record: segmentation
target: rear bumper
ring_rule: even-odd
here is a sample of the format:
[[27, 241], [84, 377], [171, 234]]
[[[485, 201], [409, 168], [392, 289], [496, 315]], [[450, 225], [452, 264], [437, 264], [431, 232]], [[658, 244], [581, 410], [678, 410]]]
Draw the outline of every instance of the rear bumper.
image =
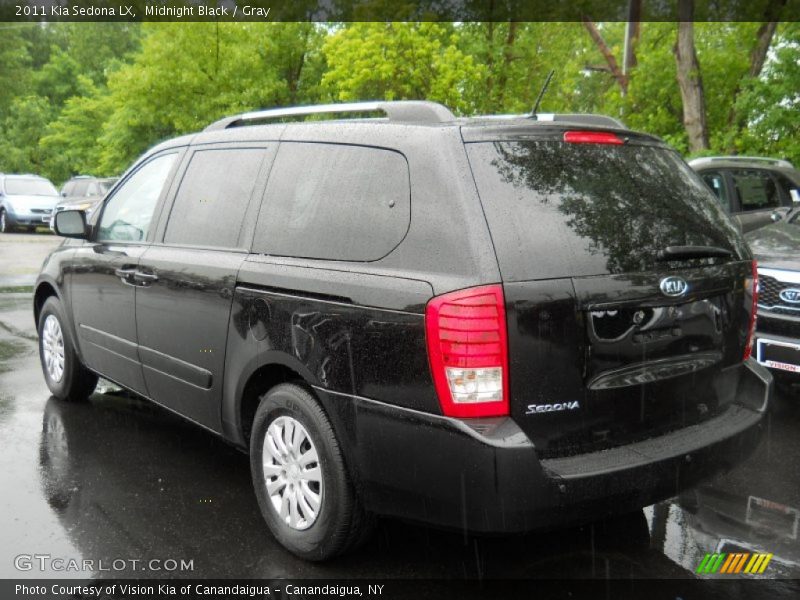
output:
[[722, 384], [730, 401], [724, 411], [706, 422], [642, 442], [591, 454], [540, 461], [532, 443], [510, 418], [464, 421], [403, 409], [361, 398], [318, 391], [344, 444], [347, 460], [367, 508], [379, 514], [480, 533], [513, 533], [583, 522], [639, 508], [673, 495], [718, 472], [736, 465], [753, 451], [761, 438], [763, 418], [772, 394], [772, 379], [768, 371], [752, 361], [727, 371]]

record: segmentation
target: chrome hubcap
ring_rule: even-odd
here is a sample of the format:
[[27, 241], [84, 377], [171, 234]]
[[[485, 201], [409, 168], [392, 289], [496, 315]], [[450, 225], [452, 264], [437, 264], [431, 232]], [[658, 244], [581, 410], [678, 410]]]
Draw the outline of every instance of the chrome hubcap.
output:
[[294, 530], [303, 530], [309, 528], [316, 520], [320, 512], [323, 490], [322, 474], [317, 451], [307, 431], [300, 422], [290, 416], [280, 416], [269, 425], [264, 441], [262, 453], [263, 470], [267, 493], [274, 509], [282, 521]]
[[64, 342], [61, 328], [58, 319], [53, 315], [47, 315], [43, 329], [42, 342], [43, 354], [46, 370], [49, 377], [54, 383], [60, 382], [63, 376], [64, 368]]

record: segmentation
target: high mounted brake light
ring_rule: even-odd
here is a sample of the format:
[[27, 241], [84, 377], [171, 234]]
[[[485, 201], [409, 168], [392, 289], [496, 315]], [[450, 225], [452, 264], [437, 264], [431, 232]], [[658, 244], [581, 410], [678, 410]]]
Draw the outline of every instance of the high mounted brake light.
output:
[[601, 144], [622, 145], [624, 142], [620, 137], [613, 133], [589, 131], [566, 131], [563, 136], [563, 141], [570, 143], [582, 143]]
[[427, 304], [425, 317], [428, 354], [434, 383], [443, 413], [453, 417], [486, 417], [507, 416], [509, 412], [508, 387], [508, 350], [504, 298], [502, 286], [498, 284], [460, 290], [433, 298]]
[[745, 346], [743, 360], [747, 360], [751, 356], [757, 319], [758, 293], [759, 281], [757, 267], [757, 263], [754, 259], [752, 262], [752, 277], [747, 277], [745, 281], [745, 291], [747, 294], [748, 288], [751, 293], [752, 299], [747, 336]]

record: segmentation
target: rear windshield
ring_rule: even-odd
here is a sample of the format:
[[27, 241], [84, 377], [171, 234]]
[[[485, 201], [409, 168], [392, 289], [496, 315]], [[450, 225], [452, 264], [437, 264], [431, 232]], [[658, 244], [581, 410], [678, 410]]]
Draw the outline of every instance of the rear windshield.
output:
[[58, 193], [53, 185], [49, 181], [40, 179], [8, 178], [5, 182], [5, 192], [10, 195], [34, 195], [43, 196], [58, 195]]
[[668, 246], [681, 245], [717, 246], [730, 251], [739, 259], [748, 256], [741, 235], [704, 183], [674, 152], [663, 147], [633, 143], [622, 145], [564, 143], [558, 140], [467, 143], [469, 157], [504, 279], [506, 281], [611, 274], [662, 269], [669, 266], [655, 261], [657, 253]]

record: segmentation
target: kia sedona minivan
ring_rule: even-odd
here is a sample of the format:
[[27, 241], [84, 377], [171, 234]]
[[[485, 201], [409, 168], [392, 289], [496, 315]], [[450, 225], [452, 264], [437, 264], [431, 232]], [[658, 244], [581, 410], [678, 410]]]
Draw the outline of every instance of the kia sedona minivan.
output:
[[254, 490], [269, 530], [287, 549], [306, 559], [323, 560], [353, 549], [366, 539], [377, 514], [476, 533], [508, 534], [577, 523], [647, 506], [741, 461], [758, 443], [772, 388], [770, 372], [750, 358], [757, 303], [756, 267], [740, 233], [699, 177], [664, 143], [603, 116], [577, 115], [457, 118], [444, 106], [427, 102], [376, 102], [263, 111], [224, 118], [199, 133], [164, 142], [146, 153], [123, 177], [87, 222], [82, 211], [57, 212], [54, 228], [69, 239], [49, 256], [36, 283], [34, 303], [44, 377], [55, 398], [85, 400], [102, 376], [196, 423], [249, 453]]

